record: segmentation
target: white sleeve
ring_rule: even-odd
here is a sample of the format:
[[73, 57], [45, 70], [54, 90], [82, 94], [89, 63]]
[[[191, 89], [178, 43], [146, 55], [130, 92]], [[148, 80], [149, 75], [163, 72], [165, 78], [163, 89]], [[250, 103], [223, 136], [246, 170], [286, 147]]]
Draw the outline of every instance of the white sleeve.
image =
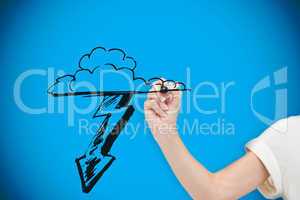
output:
[[268, 172], [270, 176], [263, 184], [258, 187], [258, 189], [266, 198], [273, 199], [280, 198], [283, 194], [283, 173], [285, 157], [287, 150], [286, 144], [287, 140], [287, 125], [288, 119], [282, 119], [274, 124], [264, 131], [262, 135], [246, 144], [246, 148], [254, 153], [261, 160]]

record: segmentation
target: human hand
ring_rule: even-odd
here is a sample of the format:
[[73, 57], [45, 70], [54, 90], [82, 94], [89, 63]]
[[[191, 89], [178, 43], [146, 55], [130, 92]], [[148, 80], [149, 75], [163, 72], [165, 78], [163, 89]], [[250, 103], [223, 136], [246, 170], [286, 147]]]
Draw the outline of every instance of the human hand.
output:
[[[148, 124], [154, 137], [158, 143], [162, 142], [166, 139], [170, 137], [177, 136], [177, 130], [176, 126], [177, 118], [179, 113], [181, 102], [181, 91], [172, 91], [164, 93], [164, 92], [149, 93], [148, 98], [145, 103], [144, 106], [145, 117]], [[150, 91], [160, 91], [162, 86], [161, 81], [156, 81]], [[168, 85], [166, 81], [163, 86], [169, 89], [175, 89], [170, 85]]]

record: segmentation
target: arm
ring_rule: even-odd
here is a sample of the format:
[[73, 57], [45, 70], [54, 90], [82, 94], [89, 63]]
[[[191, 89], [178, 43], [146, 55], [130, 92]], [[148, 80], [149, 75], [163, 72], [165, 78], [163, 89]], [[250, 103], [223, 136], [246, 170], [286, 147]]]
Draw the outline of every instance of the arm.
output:
[[260, 161], [253, 153], [249, 152], [239, 160], [230, 165], [224, 169], [216, 173], [211, 173], [197, 161], [193, 157], [187, 150], [179, 137], [174, 138], [166, 144], [162, 144], [161, 148], [174, 173], [187, 192], [195, 199], [206, 199], [211, 200], [215, 199], [218, 200], [237, 199], [251, 191], [264, 182], [268, 175]]
[[145, 103], [145, 116], [153, 135], [174, 173], [182, 185], [193, 199], [223, 200], [236, 199], [246, 194], [254, 189], [261, 184], [267, 179], [268, 175], [267, 171], [261, 162], [253, 153], [249, 152], [240, 159], [217, 173], [210, 173], [206, 168], [193, 158], [182, 142], [178, 134], [176, 127], [176, 121], [180, 105], [181, 96], [180, 92], [170, 92], [167, 94], [149, 94], [148, 100]]

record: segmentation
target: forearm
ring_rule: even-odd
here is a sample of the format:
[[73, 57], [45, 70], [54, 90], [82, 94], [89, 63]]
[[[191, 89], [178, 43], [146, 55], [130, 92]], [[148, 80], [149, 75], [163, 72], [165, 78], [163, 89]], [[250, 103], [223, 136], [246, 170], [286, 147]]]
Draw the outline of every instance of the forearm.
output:
[[176, 132], [169, 134], [160, 138], [158, 138], [160, 147], [174, 173], [182, 185], [193, 199], [216, 200], [230, 200], [239, 198], [256, 188], [259, 185], [268, 177], [268, 174], [264, 167], [256, 156], [250, 152], [237, 161], [220, 171], [215, 173], [211, 173], [189, 153], [185, 146]]
[[213, 180], [214, 175], [209, 172], [206, 168], [196, 161], [186, 148], [182, 142], [179, 136], [175, 133], [170, 135], [169, 135], [163, 139], [160, 139], [159, 145], [162, 151], [173, 171], [176, 176], [182, 185], [190, 195], [194, 199], [216, 199], [221, 200], [218, 198], [218, 194], [214, 191]]

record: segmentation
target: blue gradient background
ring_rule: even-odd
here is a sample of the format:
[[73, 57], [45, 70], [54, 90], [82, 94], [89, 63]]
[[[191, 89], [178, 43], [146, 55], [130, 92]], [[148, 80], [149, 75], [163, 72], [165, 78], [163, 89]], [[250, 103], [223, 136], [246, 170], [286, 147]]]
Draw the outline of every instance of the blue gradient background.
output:
[[[296, 2], [288, 1], [268, 1], [254, 0], [250, 1], [230, 0], [225, 1], [167, 0], [140, 1], [136, 0], [120, 1], [57, 1], [48, 1], [1, 1], [1, 43], [0, 47], [1, 85], [1, 133], [0, 137], [1, 173], [1, 194], [3, 199], [142, 199], [190, 199], [171, 172], [171, 171], [150, 134], [138, 134], [134, 140], [130, 140], [126, 135], [121, 135], [114, 147], [113, 152], [118, 158], [117, 160], [90, 194], [82, 194], [74, 160], [86, 147], [90, 137], [76, 134], [79, 126], [67, 127], [67, 114], [49, 114], [31, 115], [24, 113], [16, 106], [13, 96], [13, 88], [16, 78], [24, 71], [33, 68], [45, 69], [52, 67], [69, 72], [74, 70], [81, 55], [97, 45], [123, 48], [138, 60], [139, 66], [137, 73], [145, 77], [150, 77], [159, 75], [185, 81], [186, 67], [190, 67], [192, 74], [192, 88], [202, 81], [224, 82], [235, 81], [236, 85], [231, 89], [227, 98], [226, 113], [207, 116], [199, 114], [193, 106], [190, 113], [181, 115], [180, 124], [184, 118], [199, 119], [203, 122], [211, 122], [222, 116], [236, 125], [235, 136], [184, 135], [183, 140], [193, 155], [211, 170], [215, 171], [225, 166], [243, 155], [245, 143], [261, 133], [267, 127], [252, 114], [249, 104], [251, 88], [262, 78], [285, 66], [288, 66], [289, 115], [300, 114], [299, 93], [300, 78], [299, 39], [299, 8]], [[47, 105], [47, 79], [41, 75], [27, 79], [22, 86], [22, 97], [27, 105], [38, 107]], [[274, 104], [274, 87], [255, 102], [262, 113], [272, 116]], [[265, 199], [255, 191], [241, 199], [246, 200], [254, 199]], [[144, 119], [142, 113], [136, 112], [131, 121], [136, 123]], [[218, 106], [218, 102], [206, 102], [208, 106]]]

